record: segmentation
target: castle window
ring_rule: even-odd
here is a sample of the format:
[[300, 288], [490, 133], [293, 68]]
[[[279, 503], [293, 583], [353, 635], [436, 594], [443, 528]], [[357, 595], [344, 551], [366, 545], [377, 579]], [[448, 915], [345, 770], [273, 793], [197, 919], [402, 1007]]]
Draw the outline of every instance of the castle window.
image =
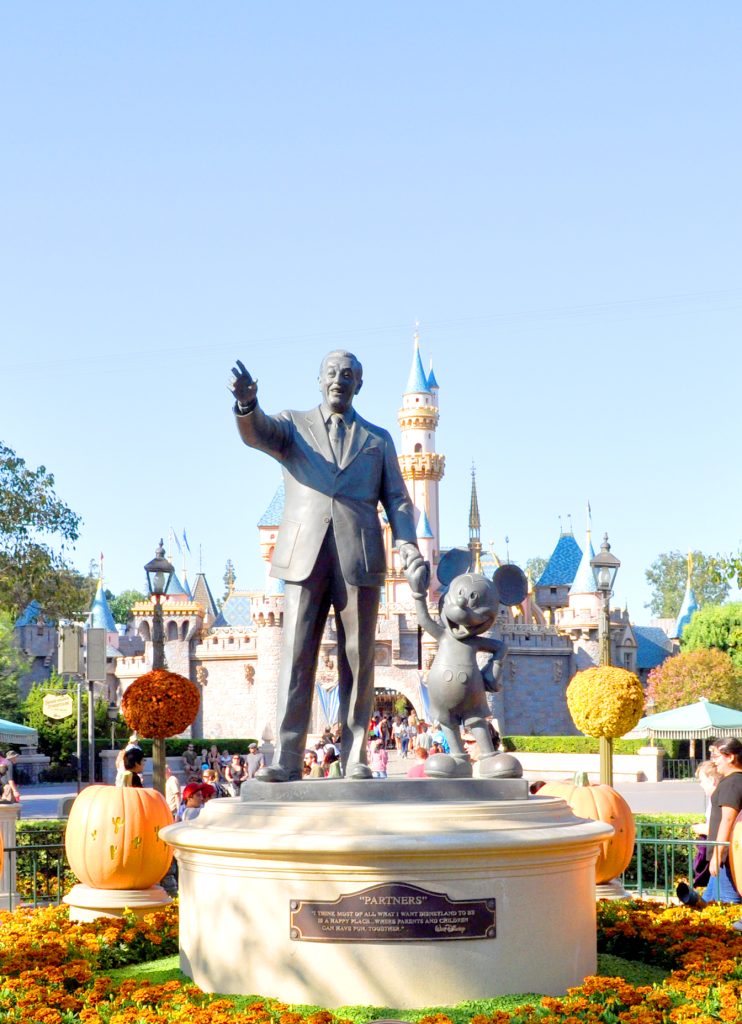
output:
[[184, 640], [187, 638], [189, 624], [187, 620], [183, 622], [181, 629], [181, 639]]
[[228, 641], [229, 645], [234, 644], [234, 638], [233, 636], [229, 636]]
[[140, 623], [138, 631], [141, 638], [144, 642], [149, 642], [151, 638], [151, 634], [149, 624], [146, 620]]
[[167, 629], [167, 640], [170, 641], [178, 640], [178, 630], [177, 623], [171, 620], [168, 624]]
[[416, 443], [414, 447], [414, 452], [417, 453], [421, 453], [422, 451], [422, 446], [420, 443]]

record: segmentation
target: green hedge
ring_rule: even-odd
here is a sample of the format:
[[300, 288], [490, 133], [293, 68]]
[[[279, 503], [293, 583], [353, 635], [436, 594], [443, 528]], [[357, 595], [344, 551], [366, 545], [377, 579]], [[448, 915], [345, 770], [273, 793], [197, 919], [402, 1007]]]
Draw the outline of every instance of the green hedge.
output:
[[[195, 750], [199, 751], [204, 748], [209, 750], [212, 744], [216, 746], [221, 753], [225, 749], [232, 753], [247, 754], [250, 742], [260, 742], [253, 738], [227, 738], [215, 740], [198, 738], [191, 739], [185, 738], [167, 738], [166, 743], [166, 756], [179, 756], [184, 753], [189, 743], [193, 743]], [[148, 739], [141, 739], [139, 744], [144, 752], [146, 757], [150, 757], [152, 753], [152, 741]], [[110, 749], [110, 743], [103, 748]]]
[[[505, 749], [509, 751], [548, 753], [586, 753], [597, 754], [599, 750], [599, 739], [580, 734], [579, 736], [505, 736], [502, 740]], [[635, 754], [640, 749], [646, 746], [648, 742], [639, 739], [633, 740], [615, 739], [613, 745], [613, 754]], [[662, 747], [671, 759], [679, 756], [678, 749], [681, 741], [663, 740], [658, 746]]]

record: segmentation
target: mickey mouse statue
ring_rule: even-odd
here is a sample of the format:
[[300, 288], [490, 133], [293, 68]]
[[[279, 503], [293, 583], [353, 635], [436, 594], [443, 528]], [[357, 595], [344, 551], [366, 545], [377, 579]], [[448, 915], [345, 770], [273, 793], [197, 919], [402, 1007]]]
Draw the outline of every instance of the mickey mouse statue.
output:
[[[430, 577], [429, 563], [422, 563], [406, 571], [420, 625], [438, 641], [438, 649], [427, 678], [431, 719], [439, 722], [450, 749], [450, 755], [433, 755], [426, 761], [426, 776], [440, 778], [463, 778], [472, 776], [472, 765], [461, 741], [461, 725], [473, 735], [480, 748], [479, 774], [481, 778], [503, 777], [503, 769], [493, 745], [487, 719], [491, 716], [485, 691], [497, 692], [501, 687], [497, 680], [500, 664], [507, 648], [500, 640], [483, 636], [494, 624], [500, 603], [506, 599], [499, 591], [497, 573], [493, 581], [477, 573], [462, 574], [453, 579], [441, 603], [439, 623], [429, 615], [426, 598]], [[521, 603], [528, 587], [522, 572], [514, 566], [505, 566], [507, 573], [507, 603]], [[492, 656], [481, 671], [477, 661], [478, 652], [488, 653]]]

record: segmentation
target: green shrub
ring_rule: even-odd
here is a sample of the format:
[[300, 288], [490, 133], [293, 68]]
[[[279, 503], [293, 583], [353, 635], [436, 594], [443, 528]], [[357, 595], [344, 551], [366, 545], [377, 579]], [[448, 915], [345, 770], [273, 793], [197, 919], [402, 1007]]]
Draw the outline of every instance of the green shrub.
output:
[[[582, 753], [597, 754], [599, 750], [599, 739], [592, 737], [580, 735], [576, 736], [504, 736], [502, 742], [505, 750], [513, 752], [565, 753]], [[613, 742], [613, 754], [634, 754], [647, 745], [646, 740], [636, 739], [630, 740], [618, 739]], [[679, 741], [663, 740], [658, 746], [662, 747], [670, 758], [678, 757]]]

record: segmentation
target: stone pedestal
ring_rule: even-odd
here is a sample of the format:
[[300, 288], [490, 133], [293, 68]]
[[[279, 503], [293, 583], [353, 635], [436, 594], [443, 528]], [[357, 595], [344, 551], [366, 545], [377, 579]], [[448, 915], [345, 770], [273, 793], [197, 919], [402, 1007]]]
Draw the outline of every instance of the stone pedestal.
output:
[[[20, 898], [16, 890], [16, 868], [17, 854], [5, 852], [0, 867], [0, 909], [13, 911], [20, 901]], [[16, 803], [10, 804], [2, 803], [0, 807], [0, 836], [2, 840], [3, 850], [17, 847], [16, 828], [21, 811], [21, 805]]]
[[124, 889], [120, 890], [98, 889], [78, 882], [62, 900], [70, 907], [70, 921], [87, 922], [102, 917], [121, 918], [126, 910], [130, 911], [139, 919], [169, 904], [171, 899], [160, 885], [154, 885], [147, 889]]
[[[313, 1003], [330, 1008], [350, 1003], [417, 1008], [522, 991], [560, 995], [596, 970], [595, 864], [600, 842], [612, 833], [609, 825], [576, 818], [561, 798], [529, 797], [526, 780], [320, 780], [293, 784], [246, 783], [239, 799], [211, 800], [195, 821], [168, 826], [159, 834], [175, 847], [179, 865], [181, 967], [206, 992], [267, 995], [292, 1003]], [[223, 949], [204, 936], [228, 934], [231, 946], [250, 954], [225, 958]]]

